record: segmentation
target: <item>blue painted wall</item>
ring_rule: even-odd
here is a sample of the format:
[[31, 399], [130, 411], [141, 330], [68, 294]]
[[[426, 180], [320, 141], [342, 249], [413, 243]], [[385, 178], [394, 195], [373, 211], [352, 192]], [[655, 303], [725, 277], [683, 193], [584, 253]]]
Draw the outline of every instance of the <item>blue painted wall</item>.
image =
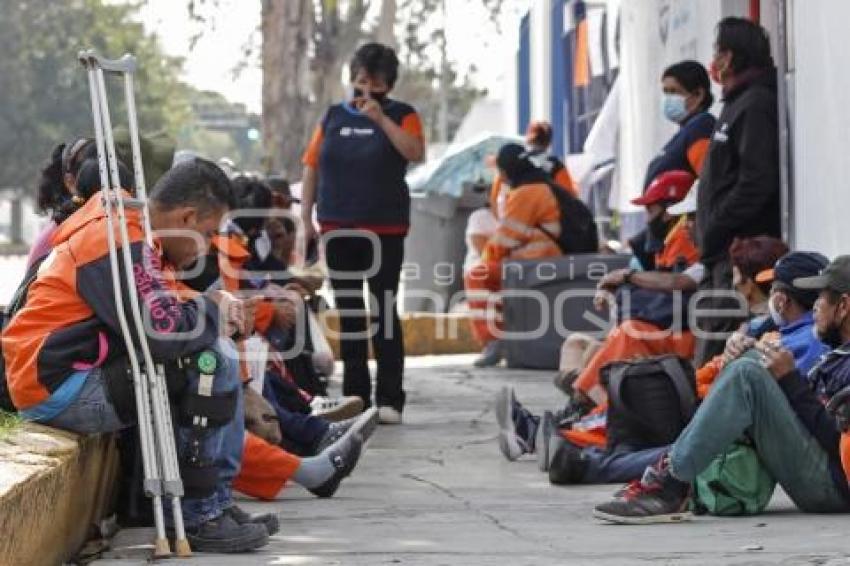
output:
[[565, 41], [564, 18], [566, 0], [553, 0], [551, 10], [550, 20], [551, 30], [551, 79], [552, 89], [550, 114], [553, 127], [553, 154], [563, 156], [568, 152], [565, 141], [565, 134], [567, 127], [568, 92], [572, 90], [567, 88], [567, 53], [565, 49]]
[[531, 119], [531, 58], [531, 37], [530, 14], [526, 14], [522, 19], [520, 25], [519, 44], [517, 68], [518, 74], [517, 86], [518, 90], [518, 114], [517, 132], [523, 136]]

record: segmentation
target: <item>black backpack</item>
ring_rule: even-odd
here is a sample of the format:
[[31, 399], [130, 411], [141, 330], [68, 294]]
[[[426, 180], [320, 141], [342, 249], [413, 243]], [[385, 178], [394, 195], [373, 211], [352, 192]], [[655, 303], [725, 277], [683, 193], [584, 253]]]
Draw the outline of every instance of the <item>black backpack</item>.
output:
[[607, 426], [607, 443], [610, 450], [626, 447], [635, 450], [667, 445], [673, 443], [694, 414], [697, 402], [695, 372], [690, 362], [675, 355], [666, 355], [630, 361], [619, 361], [608, 364], [601, 369], [601, 383], [607, 387], [608, 399]]
[[592, 213], [585, 203], [551, 182], [547, 183], [558, 205], [560, 212], [560, 235], [556, 237], [540, 225], [539, 228], [556, 243], [564, 254], [597, 253], [599, 249], [599, 242], [597, 226]]

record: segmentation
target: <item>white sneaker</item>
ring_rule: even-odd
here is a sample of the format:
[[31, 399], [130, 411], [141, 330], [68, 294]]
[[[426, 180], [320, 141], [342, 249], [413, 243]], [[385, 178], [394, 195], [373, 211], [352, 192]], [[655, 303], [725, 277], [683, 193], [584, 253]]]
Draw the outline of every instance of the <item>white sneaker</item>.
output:
[[390, 406], [381, 406], [378, 410], [378, 420], [379, 424], [390, 425], [398, 425], [402, 423], [402, 413]]
[[342, 398], [320, 397], [318, 396], [313, 398], [310, 404], [311, 408], [311, 414], [331, 421], [336, 422], [355, 417], [363, 411], [365, 405], [362, 399], [357, 396], [341, 397]]

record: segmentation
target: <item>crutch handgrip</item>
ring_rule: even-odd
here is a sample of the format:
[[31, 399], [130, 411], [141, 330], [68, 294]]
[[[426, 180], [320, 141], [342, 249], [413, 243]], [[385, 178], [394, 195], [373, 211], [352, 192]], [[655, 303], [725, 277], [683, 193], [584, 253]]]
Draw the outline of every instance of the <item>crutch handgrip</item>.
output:
[[113, 60], [102, 57], [93, 50], [86, 50], [79, 53], [78, 57], [83, 65], [87, 66], [94, 62], [106, 72], [123, 73], [134, 73], [137, 68], [137, 61], [135, 57], [129, 54], [125, 54], [122, 58]]

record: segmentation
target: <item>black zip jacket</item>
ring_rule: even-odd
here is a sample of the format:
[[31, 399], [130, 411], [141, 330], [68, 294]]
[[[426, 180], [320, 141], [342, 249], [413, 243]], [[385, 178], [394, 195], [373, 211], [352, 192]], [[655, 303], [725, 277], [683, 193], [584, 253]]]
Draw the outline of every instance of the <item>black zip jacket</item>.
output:
[[781, 233], [780, 177], [776, 88], [776, 72], [772, 68], [752, 76], [726, 94], [722, 111], [715, 128], [700, 179], [697, 216], [697, 234], [703, 263], [710, 266], [726, 258], [730, 244], [735, 237], [748, 237], [760, 235], [779, 237]]

